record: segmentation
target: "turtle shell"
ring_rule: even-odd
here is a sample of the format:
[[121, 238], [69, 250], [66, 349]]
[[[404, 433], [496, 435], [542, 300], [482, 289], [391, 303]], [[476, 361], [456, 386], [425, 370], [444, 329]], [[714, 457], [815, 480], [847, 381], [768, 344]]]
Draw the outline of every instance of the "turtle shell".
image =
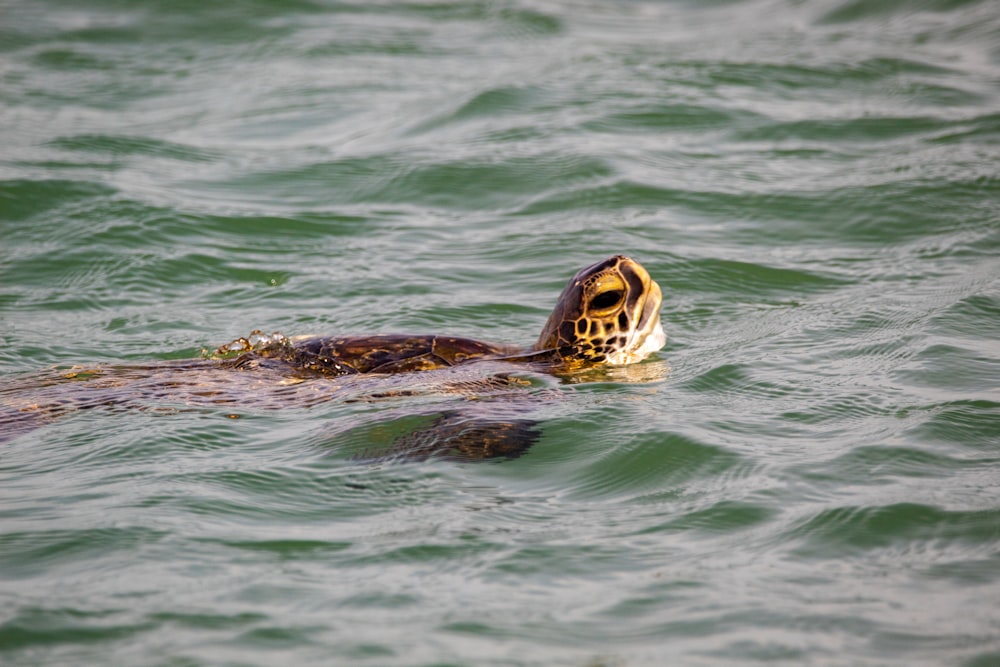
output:
[[362, 336], [309, 338], [293, 342], [294, 362], [298, 365], [307, 366], [319, 370], [323, 367], [327, 367], [336, 374], [355, 373], [399, 373], [423, 370], [431, 370], [458, 365], [473, 359], [504, 356], [516, 350], [507, 346], [491, 344], [471, 339], [451, 336], [388, 334]]

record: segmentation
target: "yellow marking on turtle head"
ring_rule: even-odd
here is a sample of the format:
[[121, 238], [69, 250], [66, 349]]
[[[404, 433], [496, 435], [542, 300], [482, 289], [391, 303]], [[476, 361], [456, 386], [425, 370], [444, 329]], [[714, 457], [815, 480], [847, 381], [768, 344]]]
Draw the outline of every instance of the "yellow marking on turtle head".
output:
[[661, 289], [641, 264], [628, 257], [617, 255], [581, 270], [571, 279], [562, 293], [535, 346], [535, 350], [555, 350], [563, 360], [622, 365], [639, 361], [664, 346], [666, 338], [660, 321]]

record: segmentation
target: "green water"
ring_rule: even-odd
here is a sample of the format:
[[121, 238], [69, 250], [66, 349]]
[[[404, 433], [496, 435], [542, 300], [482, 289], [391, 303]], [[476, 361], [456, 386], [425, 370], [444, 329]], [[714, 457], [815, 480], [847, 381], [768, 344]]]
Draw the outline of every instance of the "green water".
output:
[[697, 2], [167, 2], [12, 0], [0, 3], [0, 368], [5, 401], [31, 401], [31, 384], [52, 367], [183, 359], [258, 328], [303, 333], [442, 332], [510, 343], [532, 343], [564, 283], [578, 268], [616, 252], [639, 258], [663, 288], [667, 346], [651, 362], [672, 368], [666, 378], [641, 384], [606, 378], [570, 385], [537, 380], [563, 397], [534, 407], [541, 437], [520, 459], [480, 463], [358, 461], [351, 453], [412, 427], [413, 413], [452, 405], [449, 397], [231, 406], [158, 404], [77, 411], [0, 444], [0, 663], [7, 665], [845, 665], [998, 665], [1000, 658], [1000, 10], [993, 0], [764, 0]]

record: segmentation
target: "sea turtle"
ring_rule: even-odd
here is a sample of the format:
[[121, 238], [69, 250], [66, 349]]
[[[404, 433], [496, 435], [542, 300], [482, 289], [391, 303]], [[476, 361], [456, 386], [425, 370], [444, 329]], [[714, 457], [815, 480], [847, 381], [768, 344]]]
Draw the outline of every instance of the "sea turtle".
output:
[[660, 288], [639, 263], [623, 255], [616, 255], [579, 271], [564, 288], [535, 345], [527, 349], [450, 336], [393, 334], [385, 335], [286, 338], [280, 335], [268, 336], [258, 332], [219, 348], [217, 354], [243, 353], [231, 364], [237, 368], [283, 364], [291, 371], [332, 376], [365, 373], [397, 373], [438, 369], [484, 359], [517, 362], [545, 363], [566, 367], [594, 364], [623, 365], [639, 361], [663, 346], [666, 339], [659, 316], [662, 297]]
[[[258, 331], [220, 347], [205, 359], [134, 365], [71, 369], [35, 382], [33, 396], [22, 382], [15, 393], [0, 386], [0, 403], [8, 408], [0, 417], [0, 430], [12, 434], [73, 408], [146, 404], [151, 399], [186, 403], [247, 404], [257, 397], [274, 400], [279, 394], [291, 404], [310, 404], [335, 398], [339, 389], [341, 400], [371, 400], [415, 393], [414, 383], [389, 382], [388, 377], [476, 364], [490, 364], [486, 373], [439, 377], [434, 390], [487, 400], [488, 406], [438, 412], [432, 423], [401, 438], [392, 449], [415, 457], [448, 451], [468, 459], [519, 455], [537, 435], [532, 422], [519, 416], [523, 409], [516, 391], [525, 382], [514, 374], [520, 368], [562, 375], [592, 366], [620, 366], [640, 361], [663, 346], [666, 338], [660, 321], [661, 289], [637, 261], [619, 254], [580, 270], [567, 284], [535, 344], [527, 349], [450, 336], [397, 334], [329, 337], [266, 335]], [[70, 382], [78, 391], [65, 391]]]

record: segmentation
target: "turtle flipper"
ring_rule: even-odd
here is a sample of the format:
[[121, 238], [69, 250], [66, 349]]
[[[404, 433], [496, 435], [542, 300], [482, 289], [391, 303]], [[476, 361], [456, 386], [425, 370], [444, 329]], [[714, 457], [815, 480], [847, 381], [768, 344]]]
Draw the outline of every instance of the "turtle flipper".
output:
[[538, 421], [530, 419], [512, 419], [492, 418], [457, 410], [440, 413], [430, 423], [407, 432], [395, 439], [390, 446], [383, 449], [364, 451], [355, 458], [362, 459], [389, 459], [422, 460], [434, 458], [468, 461], [505, 458], [510, 459], [519, 457], [538, 440], [541, 434]]

